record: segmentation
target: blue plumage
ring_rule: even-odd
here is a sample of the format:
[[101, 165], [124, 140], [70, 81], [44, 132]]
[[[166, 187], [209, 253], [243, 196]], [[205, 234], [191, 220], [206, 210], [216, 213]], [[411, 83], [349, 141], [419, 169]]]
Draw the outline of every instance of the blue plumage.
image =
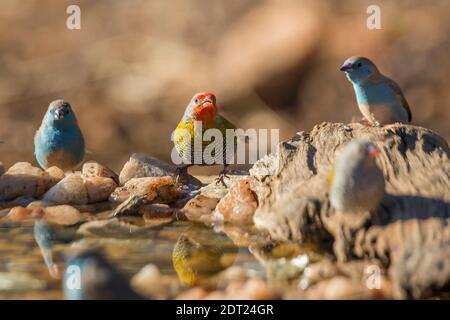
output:
[[83, 161], [85, 153], [85, 145], [83, 136], [77, 122], [76, 116], [72, 110], [70, 104], [62, 100], [56, 100], [51, 103], [44, 117], [43, 121], [34, 138], [35, 150], [36, 159], [41, 167], [45, 169], [52, 166], [56, 166], [65, 171], [71, 170]]
[[351, 57], [345, 61], [340, 70], [345, 72], [347, 77], [353, 86], [359, 108], [361, 112], [369, 123], [373, 125], [378, 125], [396, 122], [410, 122], [412, 118], [409, 106], [400, 88], [394, 81], [380, 73], [374, 63], [368, 59], [363, 57]]

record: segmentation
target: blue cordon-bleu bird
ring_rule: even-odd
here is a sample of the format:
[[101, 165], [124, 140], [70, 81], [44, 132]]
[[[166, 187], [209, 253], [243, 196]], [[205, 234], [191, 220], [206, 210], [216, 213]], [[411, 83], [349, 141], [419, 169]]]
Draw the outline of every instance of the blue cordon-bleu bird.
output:
[[345, 72], [347, 77], [353, 86], [359, 108], [365, 119], [373, 126], [380, 126], [397, 122], [406, 123], [412, 120], [411, 112], [407, 101], [397, 83], [382, 74], [371, 60], [367, 58], [354, 56], [347, 59], [341, 67], [340, 70]]
[[85, 144], [83, 136], [78, 124], [76, 117], [69, 103], [63, 100], [56, 100], [51, 102], [41, 124], [34, 137], [35, 151], [35, 156], [37, 161], [42, 168], [46, 169], [53, 166], [57, 166], [64, 171], [69, 171], [76, 167], [83, 161], [85, 154]]

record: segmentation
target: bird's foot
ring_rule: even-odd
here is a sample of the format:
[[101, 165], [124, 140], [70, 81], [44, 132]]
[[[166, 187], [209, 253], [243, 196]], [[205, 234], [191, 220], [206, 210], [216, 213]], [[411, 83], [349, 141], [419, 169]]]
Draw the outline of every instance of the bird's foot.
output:
[[225, 184], [225, 179], [229, 179], [231, 178], [227, 175], [225, 170], [223, 170], [219, 175], [219, 176], [215, 181], [216, 185], [221, 184], [226, 188], [228, 187], [226, 183]]
[[371, 127], [375, 127], [380, 128], [381, 126], [380, 122], [374, 119], [372, 120], [368, 120], [367, 118], [363, 117], [360, 121], [363, 125]]

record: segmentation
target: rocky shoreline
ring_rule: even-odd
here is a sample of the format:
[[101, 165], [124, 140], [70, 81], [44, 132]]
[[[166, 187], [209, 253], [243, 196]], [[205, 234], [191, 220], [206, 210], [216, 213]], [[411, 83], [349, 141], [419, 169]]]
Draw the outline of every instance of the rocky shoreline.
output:
[[[226, 234], [232, 246], [247, 248], [266, 270], [265, 278], [252, 278], [228, 262], [216, 267], [222, 281], [221, 289], [212, 290], [202, 287], [177, 284], [161, 275], [157, 267], [147, 266], [130, 281], [147, 298], [233, 298], [231, 292], [243, 292], [243, 298], [323, 299], [332, 298], [427, 298], [437, 296], [450, 290], [450, 150], [445, 139], [427, 129], [410, 125], [395, 124], [380, 128], [366, 127], [356, 123], [344, 124], [322, 123], [309, 132], [300, 132], [280, 144], [277, 151], [258, 161], [249, 172], [239, 171], [231, 175], [226, 187], [215, 183], [203, 184], [201, 180], [187, 174], [177, 184], [174, 179], [175, 167], [155, 158], [134, 153], [119, 174], [96, 162], [86, 162], [80, 171], [68, 174], [55, 167], [43, 170], [28, 163], [16, 163], [6, 171], [1, 165], [0, 190], [1, 220], [17, 222], [44, 221], [51, 225], [74, 226], [79, 235], [105, 234], [127, 227], [134, 236], [145, 230], [183, 221], [203, 224]], [[357, 215], [348, 216], [336, 213], [329, 204], [326, 177], [342, 146], [354, 138], [367, 138], [383, 152], [378, 164], [383, 169], [387, 185], [386, 195], [376, 212], [363, 212]], [[367, 268], [374, 266], [380, 269], [380, 289], [368, 288], [365, 282]], [[303, 255], [297, 248], [313, 244], [321, 254]], [[273, 279], [287, 281], [289, 290], [270, 285]], [[142, 219], [137, 225], [130, 225], [123, 219]], [[164, 287], [160, 293], [150, 289], [153, 283]]]

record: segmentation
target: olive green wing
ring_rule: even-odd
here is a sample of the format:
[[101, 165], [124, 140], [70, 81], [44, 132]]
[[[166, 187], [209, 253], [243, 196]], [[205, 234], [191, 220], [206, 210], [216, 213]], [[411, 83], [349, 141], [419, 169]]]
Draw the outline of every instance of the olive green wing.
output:
[[218, 115], [217, 118], [218, 124], [219, 122], [219, 127], [224, 130], [229, 129], [236, 129], [237, 127], [231, 122], [224, 117], [220, 115]]

